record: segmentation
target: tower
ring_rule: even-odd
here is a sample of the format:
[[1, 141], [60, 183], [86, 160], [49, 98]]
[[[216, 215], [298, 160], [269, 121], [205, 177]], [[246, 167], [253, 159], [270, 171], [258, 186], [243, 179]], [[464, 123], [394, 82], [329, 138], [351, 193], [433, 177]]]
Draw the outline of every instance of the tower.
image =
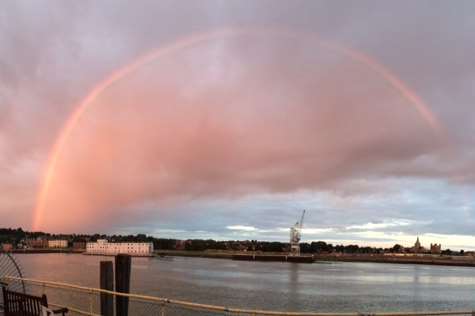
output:
[[419, 238], [418, 236], [414, 246], [414, 252], [416, 253], [420, 252], [421, 248], [422, 248], [421, 245], [420, 240], [419, 242]]

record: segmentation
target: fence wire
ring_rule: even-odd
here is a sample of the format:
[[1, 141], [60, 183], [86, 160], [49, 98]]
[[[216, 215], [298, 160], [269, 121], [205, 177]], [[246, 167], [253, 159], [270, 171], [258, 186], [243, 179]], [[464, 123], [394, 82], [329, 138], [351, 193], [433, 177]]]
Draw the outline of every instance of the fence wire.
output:
[[9, 281], [9, 288], [15, 291], [25, 293], [25, 288], [23, 280], [22, 282], [22, 277], [21, 268], [19, 263], [12, 254], [8, 253], [0, 253], [0, 278], [7, 276], [12, 276], [18, 279], [13, 279]]
[[[50, 287], [44, 284], [27, 283], [26, 287], [28, 295], [29, 294], [40, 296], [44, 294], [47, 296], [48, 304], [54, 307], [66, 307], [71, 310], [68, 315], [100, 315], [100, 294], [95, 292], [77, 291], [69, 289]], [[82, 311], [83, 313], [76, 311]]]

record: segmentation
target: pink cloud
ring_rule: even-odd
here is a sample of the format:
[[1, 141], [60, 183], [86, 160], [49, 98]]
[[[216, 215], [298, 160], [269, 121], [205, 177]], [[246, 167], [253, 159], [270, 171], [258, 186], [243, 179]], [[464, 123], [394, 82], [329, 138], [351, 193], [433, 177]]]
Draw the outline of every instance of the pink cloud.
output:
[[290, 192], [300, 189], [325, 189], [353, 177], [368, 176], [384, 171], [391, 172], [391, 162], [410, 161], [439, 145], [433, 134], [408, 101], [370, 69], [311, 43], [302, 42], [299, 50], [272, 39], [265, 44], [246, 39], [246, 42], [231, 40], [199, 46], [153, 63], [114, 85], [96, 99], [73, 132], [58, 163], [53, 181], [47, 196], [46, 214], [40, 228], [51, 230], [93, 230], [108, 226], [111, 221], [127, 221], [136, 216], [130, 209], [146, 200], [164, 201], [179, 196], [212, 197], [235, 196], [258, 192]]

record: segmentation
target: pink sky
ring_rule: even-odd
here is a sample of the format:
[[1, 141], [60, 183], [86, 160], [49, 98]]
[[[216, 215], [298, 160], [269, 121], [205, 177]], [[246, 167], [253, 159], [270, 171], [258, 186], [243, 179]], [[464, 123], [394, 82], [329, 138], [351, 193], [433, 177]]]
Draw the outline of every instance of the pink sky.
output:
[[363, 174], [377, 168], [385, 169], [392, 159], [408, 159], [440, 143], [430, 125], [409, 100], [370, 67], [328, 49], [306, 37], [291, 38], [301, 46], [301, 58], [289, 60], [288, 37], [264, 34], [258, 37], [242, 36], [219, 38], [181, 49], [148, 63], [116, 82], [92, 100], [66, 140], [58, 157], [43, 207], [44, 216], [38, 228], [58, 230], [74, 230], [78, 227], [95, 227], [102, 230], [109, 225], [108, 220], [124, 209], [149, 200], [161, 201], [178, 196], [208, 197], [268, 192], [292, 192], [299, 189], [323, 189], [354, 174]]
[[[144, 4], [147, 10], [123, 2], [112, 8], [106, 3], [64, 4], [56, 1], [43, 5], [20, 1], [8, 2], [0, 19], [0, 127], [0, 214], [3, 226], [31, 228], [53, 149], [70, 117], [93, 88], [142, 55], [174, 45], [195, 34], [206, 34], [222, 30], [252, 30], [243, 35], [218, 37], [174, 50], [127, 74], [93, 98], [64, 141], [43, 196], [38, 228], [51, 231], [78, 232], [87, 231], [169, 233], [185, 238], [189, 235], [237, 238], [286, 239], [286, 233], [278, 230], [289, 225], [301, 208], [309, 208], [309, 238], [348, 240], [381, 243], [412, 239], [418, 233], [436, 236], [457, 236], [455, 246], [466, 246], [475, 227], [473, 138], [475, 113], [473, 108], [475, 73], [469, 62], [475, 54], [472, 35], [475, 28], [470, 14], [475, 8], [471, 5], [427, 7], [423, 4], [380, 4], [367, 0], [357, 5], [327, 2], [272, 3], [232, 2], [220, 5], [207, 0], [199, 4], [181, 5], [162, 2]], [[350, 48], [356, 56], [368, 56], [392, 72], [389, 76], [347, 54], [322, 46], [321, 40]], [[441, 130], [435, 132], [432, 115], [440, 121]], [[284, 30], [294, 36], [278, 35], [275, 29]], [[226, 227], [254, 227], [243, 231]], [[398, 90], [398, 83], [408, 86]]]

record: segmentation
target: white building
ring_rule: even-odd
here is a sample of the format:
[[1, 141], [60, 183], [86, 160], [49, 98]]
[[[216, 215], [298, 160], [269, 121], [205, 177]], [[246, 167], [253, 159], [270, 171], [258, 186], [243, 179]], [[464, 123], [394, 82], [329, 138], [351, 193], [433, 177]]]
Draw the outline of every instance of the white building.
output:
[[48, 240], [48, 247], [51, 248], [67, 248], [68, 246], [68, 241], [66, 240]]
[[107, 255], [128, 254], [132, 256], [153, 256], [153, 243], [145, 243], [147, 242], [140, 243], [136, 242], [116, 243], [109, 243], [106, 239], [101, 239], [96, 242], [88, 242], [86, 245], [86, 254], [97, 255]]

